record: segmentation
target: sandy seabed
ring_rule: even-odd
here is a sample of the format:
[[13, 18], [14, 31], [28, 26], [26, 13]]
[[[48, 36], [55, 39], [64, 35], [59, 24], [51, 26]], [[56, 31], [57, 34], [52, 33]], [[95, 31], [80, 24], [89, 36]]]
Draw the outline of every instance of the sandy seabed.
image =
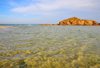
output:
[[18, 28], [5, 29], [7, 28], [1, 29], [0, 30], [0, 68], [100, 68], [100, 27], [98, 26], [57, 26], [49, 26], [31, 25], [33, 26], [23, 25], [25, 26], [21, 25], [23, 26], [14, 26]]

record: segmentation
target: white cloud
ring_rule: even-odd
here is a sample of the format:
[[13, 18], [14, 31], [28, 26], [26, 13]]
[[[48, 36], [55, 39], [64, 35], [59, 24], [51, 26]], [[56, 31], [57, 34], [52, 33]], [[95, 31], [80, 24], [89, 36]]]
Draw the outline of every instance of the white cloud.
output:
[[26, 7], [20, 7], [12, 9], [11, 11], [16, 12], [22, 13], [21, 12], [34, 11], [38, 9], [33, 5], [32, 4]]
[[11, 4], [12, 6], [16, 4], [14, 2], [10, 2], [10, 6]]
[[66, 10], [68, 9], [69, 11], [69, 9], [74, 10], [79, 10], [77, 11], [82, 10], [88, 10], [86, 9], [91, 10], [92, 8], [92, 11], [94, 7], [95, 9], [98, 5], [98, 2], [95, 2], [99, 0], [34, 0], [36, 1], [40, 1], [40, 3], [36, 3], [38, 2], [29, 5], [25, 7], [20, 7], [14, 8], [10, 11], [17, 12], [21, 13], [26, 12], [34, 13], [46, 11], [50, 11], [63, 10], [61, 9]]
[[18, 4], [14, 2], [10, 1], [9, 0], [9, 4], [12, 6], [18, 6]]

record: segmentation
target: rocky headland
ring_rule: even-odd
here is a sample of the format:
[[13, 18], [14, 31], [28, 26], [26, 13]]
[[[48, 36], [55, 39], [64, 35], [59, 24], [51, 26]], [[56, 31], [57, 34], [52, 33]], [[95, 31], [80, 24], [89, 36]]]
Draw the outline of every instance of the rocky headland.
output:
[[100, 25], [99, 23], [93, 20], [90, 20], [82, 19], [75, 17], [71, 17], [73, 18], [70, 18], [63, 20], [56, 24], [48, 24], [50, 23], [44, 24], [39, 24], [42, 25]]

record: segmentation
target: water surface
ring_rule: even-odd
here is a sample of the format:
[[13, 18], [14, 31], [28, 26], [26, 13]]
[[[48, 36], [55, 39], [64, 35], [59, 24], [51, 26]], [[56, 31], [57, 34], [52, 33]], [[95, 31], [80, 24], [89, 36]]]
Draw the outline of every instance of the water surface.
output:
[[0, 68], [100, 68], [100, 26], [59, 26], [57, 25], [53, 26], [49, 26], [31, 25], [13, 25], [16, 27], [8, 28], [1, 28], [0, 31]]

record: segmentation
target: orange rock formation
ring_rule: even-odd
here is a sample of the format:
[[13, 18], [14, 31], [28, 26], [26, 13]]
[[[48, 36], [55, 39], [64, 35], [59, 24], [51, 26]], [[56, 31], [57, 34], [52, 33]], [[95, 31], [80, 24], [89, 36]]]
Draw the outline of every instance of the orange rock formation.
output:
[[46, 25], [44, 24], [39, 24], [42, 25]]
[[48, 23], [47, 23], [46, 25], [53, 25]]
[[59, 23], [55, 24], [52, 25], [59, 25]]
[[98, 22], [92, 20], [88, 20], [82, 19], [75, 17], [71, 17], [73, 18], [70, 18], [63, 20], [56, 24], [48, 24], [50, 23], [44, 24], [39, 24], [42, 25], [100, 25]]
[[99, 23], [95, 21], [90, 20], [86, 20], [75, 17], [71, 17], [73, 18], [66, 19], [62, 21], [59, 22], [59, 25], [99, 25]]

